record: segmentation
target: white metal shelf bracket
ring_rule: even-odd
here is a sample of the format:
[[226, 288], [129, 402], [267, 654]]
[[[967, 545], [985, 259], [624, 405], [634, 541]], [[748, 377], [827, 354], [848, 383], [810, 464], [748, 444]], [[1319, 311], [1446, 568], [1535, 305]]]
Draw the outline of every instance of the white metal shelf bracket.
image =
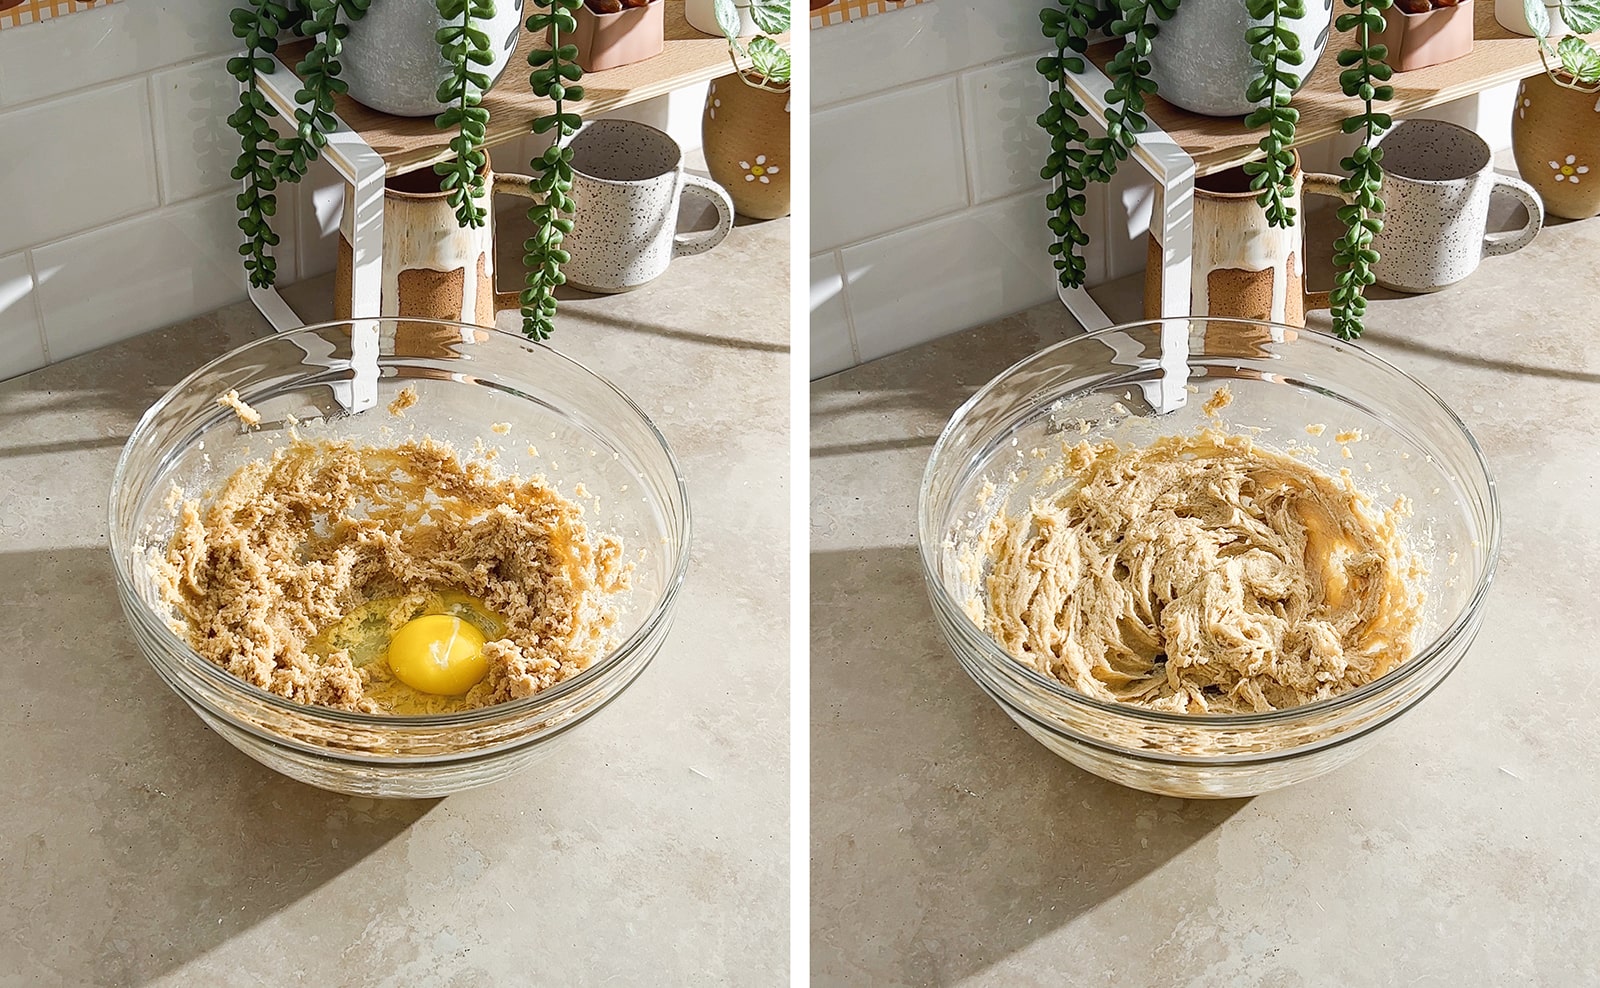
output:
[[[363, 411], [376, 405], [377, 395], [379, 325], [376, 320], [381, 311], [383, 199], [386, 167], [383, 158], [338, 116], [321, 153], [346, 182], [345, 223], [352, 252], [351, 316], [355, 321], [352, 334], [353, 380], [335, 385], [337, 399], [349, 412]], [[286, 120], [292, 123], [297, 105], [294, 95], [302, 83], [275, 55], [271, 57], [271, 71], [255, 73], [262, 93]], [[305, 325], [284, 299], [276, 287], [249, 287], [250, 299], [279, 333]]]
[[[1188, 351], [1193, 241], [1193, 203], [1195, 162], [1169, 134], [1153, 126], [1140, 135], [1131, 155], [1152, 177], [1160, 188], [1157, 207], [1160, 223], [1152, 223], [1151, 235], [1162, 245], [1161, 297], [1163, 374], [1155, 387], [1145, 387], [1147, 401], [1163, 413], [1182, 407], [1187, 399]], [[1083, 73], [1065, 73], [1062, 83], [1104, 125], [1109, 108], [1110, 80], [1087, 58]], [[1086, 330], [1095, 331], [1113, 323], [1085, 289], [1057, 286], [1061, 301]]]

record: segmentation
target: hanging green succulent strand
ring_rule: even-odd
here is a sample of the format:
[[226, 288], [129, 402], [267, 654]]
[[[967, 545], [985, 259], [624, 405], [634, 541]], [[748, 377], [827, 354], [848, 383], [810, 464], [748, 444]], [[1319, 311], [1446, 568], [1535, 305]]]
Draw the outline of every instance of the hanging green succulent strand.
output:
[[[1178, 0], [1119, 0], [1115, 9], [1102, 11], [1090, 0], [1057, 0], [1058, 8], [1045, 7], [1041, 12], [1042, 33], [1056, 43], [1057, 53], [1039, 59], [1035, 68], [1053, 85], [1048, 108], [1036, 121], [1051, 136], [1051, 151], [1040, 176], [1061, 183], [1047, 195], [1050, 229], [1055, 238], [1050, 248], [1061, 285], [1076, 288], [1084, 284], [1087, 267], [1080, 250], [1089, 240], [1078, 219], [1086, 213], [1088, 181], [1108, 182], [1149, 125], [1145, 113], [1146, 97], [1156, 92], [1156, 85], [1149, 77], [1149, 56], [1158, 28], [1150, 16], [1166, 21], [1176, 11]], [[1111, 84], [1107, 94], [1106, 136], [1094, 137], [1079, 123], [1089, 112], [1065, 85], [1065, 74], [1085, 71], [1084, 57], [1091, 34], [1103, 28], [1127, 41], [1108, 63], [1105, 72]]]
[[584, 98], [576, 46], [561, 40], [576, 31], [575, 11], [583, 0], [551, 0], [545, 10], [533, 13], [526, 22], [527, 29], [539, 35], [549, 31], [549, 48], [535, 48], [529, 52], [530, 86], [534, 93], [553, 102], [552, 112], [535, 119], [532, 128], [535, 133], [552, 135], [553, 143], [529, 164], [534, 176], [530, 187], [540, 197], [527, 213], [535, 232], [524, 242], [526, 283], [520, 297], [524, 334], [534, 340], [548, 339], [553, 332], [557, 303], [554, 290], [566, 281], [560, 269], [570, 258], [560, 245], [572, 229], [576, 204], [570, 194], [573, 185], [572, 152], [567, 142], [583, 123], [579, 114], [567, 110], [567, 104]]
[[228, 59], [227, 70], [242, 85], [239, 105], [227, 121], [240, 136], [241, 152], [231, 173], [233, 180], [245, 182], [245, 188], [236, 198], [236, 206], [241, 214], [238, 225], [246, 240], [238, 247], [252, 287], [269, 288], [275, 281], [276, 264], [270, 250], [281, 241], [269, 225], [276, 208], [273, 141], [276, 135], [270, 119], [280, 116], [258, 87], [256, 72], [270, 71], [280, 29], [289, 16], [286, 5], [278, 0], [248, 0], [246, 5], [230, 10], [233, 35], [245, 43], [245, 54]]
[[1378, 137], [1393, 124], [1390, 114], [1374, 111], [1374, 103], [1393, 99], [1393, 87], [1386, 84], [1392, 75], [1385, 46], [1371, 42], [1385, 27], [1384, 13], [1393, 0], [1343, 0], [1351, 12], [1341, 14], [1334, 23], [1339, 32], [1353, 32], [1355, 45], [1338, 53], [1342, 93], [1362, 101], [1363, 109], [1342, 122], [1344, 133], [1360, 133], [1363, 142], [1340, 163], [1348, 174], [1339, 187], [1351, 200], [1337, 212], [1346, 229], [1334, 245], [1335, 285], [1330, 295], [1333, 330], [1341, 339], [1352, 340], [1362, 335], [1367, 304], [1364, 289], [1375, 282], [1373, 268], [1380, 255], [1371, 245], [1382, 227], [1382, 148], [1374, 145]]
[[1063, 83], [1067, 72], [1083, 72], [1089, 34], [1107, 25], [1112, 15], [1087, 0], [1057, 0], [1058, 6], [1047, 6], [1039, 12], [1044, 35], [1055, 43], [1057, 52], [1040, 58], [1035, 67], [1052, 86], [1047, 109], [1036, 120], [1050, 137], [1051, 149], [1040, 176], [1047, 181], [1060, 180], [1047, 196], [1047, 207], [1052, 214], [1048, 223], [1054, 238], [1049, 248], [1062, 285], [1081, 287], [1086, 277], [1086, 264], [1079, 250], [1090, 241], [1079, 220], [1087, 210], [1086, 145], [1091, 136], [1079, 121], [1089, 112]]
[[1292, 68], [1304, 64], [1304, 55], [1297, 35], [1284, 20], [1304, 18], [1306, 11], [1303, 0], [1246, 0], [1247, 11], [1254, 20], [1267, 20], [1271, 23], [1245, 30], [1245, 40], [1250, 46], [1250, 54], [1261, 67], [1261, 74], [1250, 83], [1246, 95], [1249, 100], [1261, 104], [1244, 119], [1249, 129], [1266, 128], [1259, 145], [1264, 158], [1244, 164], [1243, 169], [1251, 178], [1251, 188], [1260, 192], [1257, 202], [1263, 207], [1270, 226], [1289, 227], [1295, 223], [1295, 210], [1292, 205], [1295, 153], [1292, 149], [1299, 112], [1289, 104], [1301, 78]]
[[433, 165], [461, 227], [479, 228], [486, 223], [485, 182], [487, 155], [483, 147], [486, 140], [489, 111], [481, 106], [481, 95], [491, 84], [484, 67], [493, 63], [494, 55], [490, 36], [474, 24], [486, 22], [496, 14], [493, 0], [436, 0], [436, 9], [446, 25], [435, 34], [450, 73], [437, 90], [438, 101], [449, 105], [434, 121], [438, 129], [458, 128], [450, 142], [453, 158]]
[[[274, 168], [279, 180], [296, 181], [303, 178], [310, 163], [318, 158], [336, 121], [334, 116], [335, 96], [345, 93], [349, 86], [338, 77], [341, 68], [338, 57], [349, 31], [348, 22], [362, 19], [372, 0], [304, 0], [306, 11], [304, 31], [317, 39], [295, 70], [302, 81], [302, 88], [296, 92], [296, 134], [276, 141], [279, 154]], [[341, 11], [345, 16], [346, 24], [337, 20]]]

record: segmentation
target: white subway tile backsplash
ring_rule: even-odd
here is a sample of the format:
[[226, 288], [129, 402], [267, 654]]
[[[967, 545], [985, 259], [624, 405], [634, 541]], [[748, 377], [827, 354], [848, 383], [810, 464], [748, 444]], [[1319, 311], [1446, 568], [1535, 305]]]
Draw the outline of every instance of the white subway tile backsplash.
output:
[[1039, 173], [1049, 152], [1049, 138], [1035, 121], [1048, 105], [1049, 86], [1036, 70], [1032, 56], [970, 71], [962, 76], [965, 139], [975, 201], [984, 202], [1030, 189], [1045, 187]]
[[814, 379], [843, 370], [857, 363], [844, 300], [842, 275], [834, 252], [811, 257], [810, 272], [810, 378]]
[[238, 301], [246, 295], [244, 275], [236, 249], [239, 242], [233, 193], [229, 190], [34, 249], [33, 258], [51, 360], [64, 359]]
[[696, 84], [624, 108], [595, 116], [597, 118], [634, 120], [643, 123], [669, 134], [686, 153], [702, 146], [701, 125], [707, 90], [706, 84]]
[[1113, 280], [1144, 269], [1147, 261], [1147, 237], [1158, 191], [1150, 174], [1131, 159], [1121, 163], [1117, 173], [1107, 187], [1102, 187], [1107, 207], [1104, 233], [1101, 243], [1106, 265], [1104, 276], [1106, 280]]
[[1489, 144], [1491, 150], [1502, 150], [1511, 147], [1511, 121], [1519, 82], [1510, 82], [1433, 108], [1414, 115], [1418, 119], [1433, 119], [1449, 121], [1476, 132]]
[[42, 331], [39, 325], [33, 296], [34, 286], [25, 255], [18, 253], [0, 258], [0, 381], [43, 367], [46, 362]]
[[233, 185], [230, 174], [238, 154], [238, 139], [225, 120], [238, 105], [239, 85], [225, 70], [226, 55], [155, 73], [151, 78], [155, 131], [155, 143], [164, 202], [172, 203]]
[[842, 250], [847, 294], [861, 360], [868, 360], [1045, 302], [1055, 296], [1055, 276], [1047, 249], [1049, 240], [1043, 197], [1030, 193], [988, 204]]
[[229, 14], [232, 4], [218, 0], [134, 0], [0, 33], [0, 107], [15, 105], [158, 69], [201, 56], [242, 48], [233, 37]]
[[[0, 146], [7, 150], [0, 158], [0, 188], [13, 190], [5, 199], [4, 222], [0, 222], [0, 254], [40, 244], [157, 206], [158, 202], [154, 156], [150, 144], [151, 122], [145, 81], [140, 79], [0, 115]], [[28, 34], [48, 28], [49, 22], [4, 33]]]
[[1509, 149], [1511, 145], [1511, 123], [1516, 104], [1517, 93], [1521, 81], [1506, 83], [1477, 94], [1477, 116], [1475, 121], [1467, 125], [1481, 135], [1494, 151]]
[[812, 114], [811, 246], [815, 249], [831, 248], [887, 232], [967, 205], [967, 186], [955, 79], [886, 94]]
[[822, 107], [873, 92], [880, 92], [1012, 56], [1043, 52], [1050, 45], [1041, 33], [1037, 4], [999, 2], [995, 0], [937, 0], [888, 14], [811, 32], [812, 107]]
[[[284, 245], [295, 243], [297, 252], [299, 278], [310, 278], [333, 271], [337, 260], [338, 237], [343, 209], [345, 183], [336, 170], [325, 160], [318, 159], [309, 169], [295, 191], [296, 240], [291, 241], [285, 236]], [[497, 168], [513, 170], [504, 163]], [[282, 202], [279, 209], [287, 208], [288, 202]]]

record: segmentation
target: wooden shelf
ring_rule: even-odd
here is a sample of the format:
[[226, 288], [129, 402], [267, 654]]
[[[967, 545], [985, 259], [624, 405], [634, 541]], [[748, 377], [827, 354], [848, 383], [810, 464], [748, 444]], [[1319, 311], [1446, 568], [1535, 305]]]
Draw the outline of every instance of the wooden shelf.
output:
[[[1376, 107], [1398, 119], [1510, 81], [1521, 79], [1544, 71], [1536, 41], [1510, 33], [1494, 19], [1492, 0], [1474, 0], [1474, 48], [1467, 56], [1445, 63], [1394, 75], [1395, 98]], [[1148, 102], [1148, 114], [1153, 123], [1174, 138], [1196, 162], [1196, 175], [1206, 175], [1258, 158], [1260, 133], [1245, 129], [1242, 118], [1218, 118], [1193, 114], [1153, 96]], [[1300, 112], [1295, 144], [1304, 145], [1340, 134], [1340, 123], [1359, 102], [1339, 91], [1337, 52], [1351, 45], [1349, 35], [1335, 30], [1310, 78], [1294, 98], [1293, 104]], [[1090, 47], [1089, 59], [1103, 70], [1121, 42], [1109, 41]]]
[[[599, 72], [584, 74], [585, 99], [573, 106], [584, 115], [597, 115], [735, 72], [725, 38], [704, 34], [691, 27], [684, 16], [684, 0], [665, 0], [665, 51], [651, 59]], [[436, 130], [432, 117], [407, 118], [389, 115], [365, 107], [344, 95], [337, 98], [336, 113], [386, 160], [386, 173], [392, 176], [422, 169], [452, 156], [448, 144], [452, 132]], [[525, 30], [507, 71], [482, 100], [491, 113], [486, 146], [501, 144], [530, 133], [532, 120], [549, 112], [552, 104], [530, 92], [526, 57], [537, 39]], [[282, 46], [278, 57], [293, 70], [311, 44], [307, 40]], [[788, 35], [779, 39], [787, 46]]]

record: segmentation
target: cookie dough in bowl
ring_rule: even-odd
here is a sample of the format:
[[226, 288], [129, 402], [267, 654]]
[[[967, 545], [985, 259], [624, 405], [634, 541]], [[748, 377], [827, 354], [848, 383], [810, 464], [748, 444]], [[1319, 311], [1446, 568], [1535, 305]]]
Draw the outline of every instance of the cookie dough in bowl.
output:
[[1347, 470], [1337, 479], [1298, 457], [1211, 427], [1193, 436], [1167, 436], [1141, 448], [1083, 441], [1062, 450], [1059, 466], [1073, 481], [1054, 497], [1034, 499], [1020, 516], [995, 515], [973, 550], [987, 564], [988, 576], [970, 609], [1013, 657], [1096, 699], [1182, 713], [1232, 713], [1283, 710], [1336, 696], [1380, 678], [1411, 655], [1423, 598], [1416, 587], [1425, 574], [1402, 535], [1410, 507], [1403, 497], [1386, 510], [1376, 507]]
[[244, 681], [288, 700], [371, 714], [423, 714], [467, 710], [531, 696], [582, 671], [614, 645], [615, 597], [627, 589], [630, 570], [618, 537], [589, 533], [582, 508], [541, 479], [504, 475], [491, 461], [464, 459], [451, 447], [425, 436], [378, 447], [337, 440], [309, 440], [295, 434], [267, 458], [241, 465], [207, 502], [177, 497], [175, 531], [165, 553], [151, 560], [179, 631], [198, 654]]
[[1199, 319], [1140, 322], [1077, 337], [1026, 359], [985, 386], [954, 415], [930, 458], [919, 507], [919, 543], [934, 613], [958, 660], [978, 685], [1030, 734], [1078, 766], [1128, 786], [1184, 797], [1250, 796], [1312, 777], [1344, 763], [1445, 678], [1475, 635], [1498, 548], [1498, 506], [1486, 465], [1466, 428], [1424, 385], [1357, 347], [1303, 329]]
[[[688, 557], [689, 508], [681, 475], [667, 443], [636, 404], [603, 379], [546, 347], [495, 330], [415, 320], [317, 325], [253, 342], [204, 366], [158, 401], [134, 430], [119, 465], [111, 496], [111, 545], [123, 604], [138, 644], [157, 672], [207, 724], [240, 749], [285, 774], [336, 791], [379, 796], [436, 796], [498, 779], [531, 763], [626, 688], [652, 660], [667, 635]], [[376, 360], [356, 356], [375, 343]]]

